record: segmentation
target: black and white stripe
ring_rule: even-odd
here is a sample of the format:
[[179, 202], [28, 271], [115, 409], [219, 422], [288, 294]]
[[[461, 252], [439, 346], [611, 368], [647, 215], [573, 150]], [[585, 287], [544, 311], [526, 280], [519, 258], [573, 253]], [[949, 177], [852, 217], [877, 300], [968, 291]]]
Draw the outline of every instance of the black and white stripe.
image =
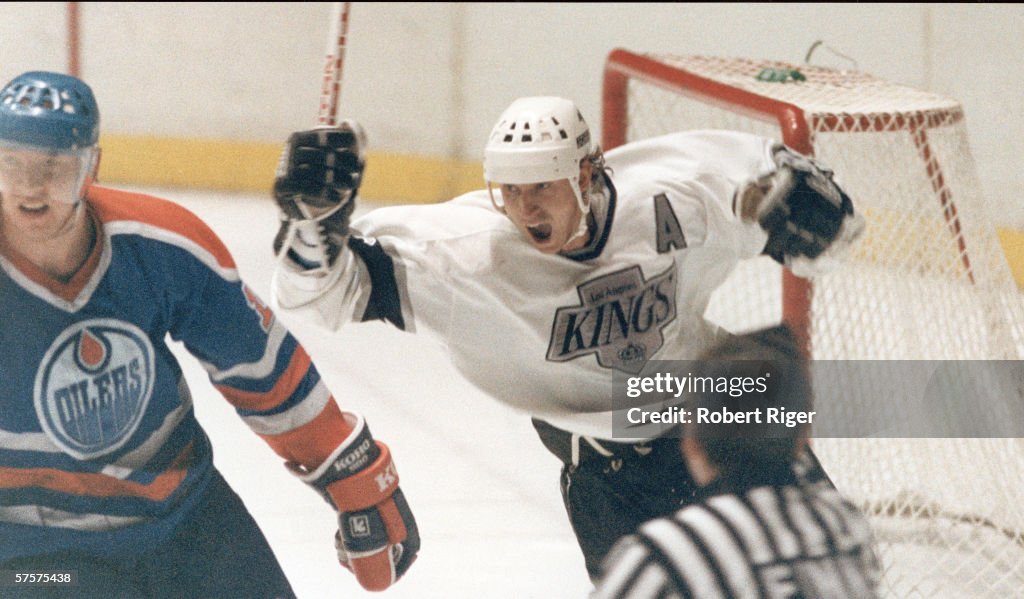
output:
[[605, 574], [591, 598], [595, 599], [646, 599], [679, 598], [718, 599], [757, 599], [773, 597], [856, 599], [876, 597], [878, 573], [866, 519], [826, 482], [803, 486], [759, 487], [740, 495], [720, 495], [681, 510], [672, 517], [655, 520], [643, 525], [637, 533], [620, 541], [609, 556]]

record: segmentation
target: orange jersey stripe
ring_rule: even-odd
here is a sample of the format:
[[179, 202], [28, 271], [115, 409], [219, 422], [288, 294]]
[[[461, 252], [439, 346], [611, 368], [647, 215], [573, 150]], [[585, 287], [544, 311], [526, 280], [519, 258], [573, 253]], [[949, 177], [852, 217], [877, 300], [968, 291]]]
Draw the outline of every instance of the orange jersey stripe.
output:
[[215, 388], [223, 394], [231, 404], [238, 408], [256, 411], [264, 411], [278, 406], [290, 398], [309, 370], [311, 359], [301, 346], [297, 346], [286, 368], [277, 380], [273, 388], [266, 392], [256, 392], [239, 390], [225, 385], [215, 385]]
[[192, 240], [215, 257], [219, 265], [226, 268], [235, 268], [234, 260], [218, 236], [197, 216], [184, 207], [171, 201], [143, 194], [119, 190], [92, 185], [87, 192], [87, 200], [102, 222], [123, 221], [134, 221], [166, 230]]
[[170, 467], [148, 484], [143, 484], [119, 479], [102, 474], [88, 473], [74, 473], [51, 468], [41, 468], [29, 469], [0, 467], [0, 488], [17, 488], [36, 487], [73, 495], [96, 497], [135, 497], [158, 501], [164, 500], [174, 492], [185, 478], [192, 456], [192, 445], [190, 442], [177, 457]]
[[351, 433], [353, 429], [345, 419], [333, 396], [322, 411], [313, 419], [300, 427], [279, 435], [259, 435], [276, 453], [288, 461], [300, 464], [309, 470], [313, 470], [324, 462], [331, 454]]

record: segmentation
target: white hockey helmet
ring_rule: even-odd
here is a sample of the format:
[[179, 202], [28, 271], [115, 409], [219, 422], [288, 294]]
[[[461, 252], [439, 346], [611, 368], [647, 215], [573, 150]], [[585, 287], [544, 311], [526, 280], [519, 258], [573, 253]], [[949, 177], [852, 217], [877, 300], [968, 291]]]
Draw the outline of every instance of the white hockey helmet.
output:
[[585, 215], [590, 209], [580, 193], [579, 177], [580, 163], [591, 153], [591, 138], [588, 125], [573, 102], [564, 98], [543, 96], [518, 98], [504, 111], [492, 130], [484, 152], [484, 176], [489, 188], [491, 184], [529, 184], [568, 179], [572, 186], [581, 210]]

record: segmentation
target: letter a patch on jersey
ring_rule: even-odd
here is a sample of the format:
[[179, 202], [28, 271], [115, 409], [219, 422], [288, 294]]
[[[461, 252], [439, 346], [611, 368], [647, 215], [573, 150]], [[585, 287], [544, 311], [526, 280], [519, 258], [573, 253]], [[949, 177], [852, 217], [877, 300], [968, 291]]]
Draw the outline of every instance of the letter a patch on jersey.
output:
[[656, 245], [658, 253], [666, 253], [673, 249], [682, 249], [688, 247], [681, 227], [666, 195], [658, 194], [654, 199], [656, 226]]

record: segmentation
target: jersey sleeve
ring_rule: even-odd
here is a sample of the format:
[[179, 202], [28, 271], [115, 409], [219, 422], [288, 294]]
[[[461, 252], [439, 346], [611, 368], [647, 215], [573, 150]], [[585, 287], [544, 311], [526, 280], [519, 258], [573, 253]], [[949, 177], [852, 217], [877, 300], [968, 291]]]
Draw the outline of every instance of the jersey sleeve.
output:
[[678, 247], [704, 247], [730, 250], [742, 258], [755, 257], [763, 251], [768, 237], [757, 223], [741, 220], [737, 211], [736, 196], [740, 187], [775, 170], [773, 154], [777, 143], [769, 139], [743, 133], [707, 130], [682, 132], [636, 142], [608, 153], [617, 187], [654, 198], [659, 231], [667, 239], [679, 239]]
[[310, 468], [320, 465], [343, 440], [351, 429], [306, 351], [263, 301], [240, 279], [227, 249], [212, 231], [197, 218], [186, 212], [189, 218], [189, 236], [201, 240], [197, 248], [184, 254], [174, 270], [169, 331], [172, 338], [182, 342], [188, 351], [201, 362], [213, 384], [234, 407], [246, 424], [283, 458]]
[[274, 307], [330, 330], [337, 330], [351, 322], [383, 320], [402, 330], [412, 332], [422, 327], [444, 335], [449, 326], [452, 286], [448, 282], [454, 264], [464, 271], [465, 263], [487, 254], [491, 236], [507, 234], [494, 224], [502, 219], [473, 194], [444, 203], [422, 206], [397, 206], [378, 208], [353, 223], [346, 247], [326, 276], [313, 276], [286, 262], [279, 263], [273, 275], [271, 300]]
[[398, 300], [393, 258], [374, 240], [353, 236], [326, 275], [314, 276], [289, 263], [279, 263], [273, 274], [271, 299], [274, 309], [290, 312], [329, 330], [337, 330], [350, 322], [364, 320], [367, 312], [376, 317], [386, 320], [404, 330], [404, 321], [401, 317], [401, 308]]
[[353, 232], [335, 262], [325, 274], [315, 274], [287, 261], [278, 262], [272, 276], [271, 303], [273, 309], [282, 311], [327, 330], [336, 331], [351, 323], [378, 319], [387, 321], [401, 330], [414, 330], [405, 277], [407, 263], [393, 246], [386, 248], [371, 225], [366, 232], [356, 231], [357, 223], [353, 223]]
[[733, 251], [741, 258], [750, 258], [761, 254], [767, 242], [767, 235], [756, 222], [746, 222], [740, 219], [734, 208], [734, 198], [737, 188], [737, 182], [719, 173], [708, 172], [670, 186], [675, 193], [668, 193], [669, 199], [675, 207], [675, 211], [682, 215], [681, 226], [691, 247], [697, 245], [709, 248], [723, 248]]

